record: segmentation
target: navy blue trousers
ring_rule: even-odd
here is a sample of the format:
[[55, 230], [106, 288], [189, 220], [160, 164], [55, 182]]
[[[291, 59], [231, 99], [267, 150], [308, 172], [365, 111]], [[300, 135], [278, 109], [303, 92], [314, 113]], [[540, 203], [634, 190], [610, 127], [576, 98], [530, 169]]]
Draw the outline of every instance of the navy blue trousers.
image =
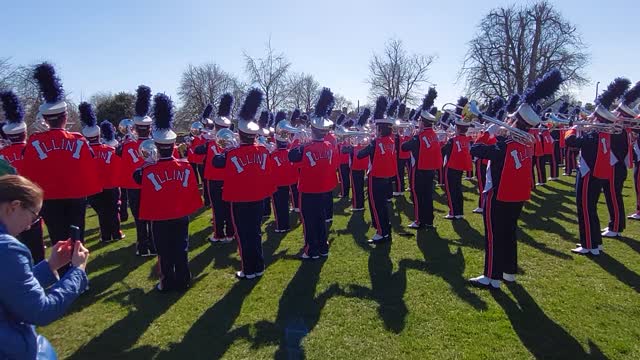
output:
[[158, 260], [161, 272], [161, 280], [163, 289], [167, 289], [171, 290], [175, 289], [180, 290], [186, 289], [189, 285], [191, 277], [188, 264], [189, 230], [189, 216], [176, 219], [159, 221], [153, 221], [151, 225], [158, 254]]
[[87, 202], [86, 198], [80, 198], [78, 199], [68, 199], [44, 200], [41, 211], [41, 215], [47, 227], [52, 244], [53, 246], [59, 241], [63, 241], [70, 238], [70, 226], [74, 225], [80, 228], [80, 240], [84, 242], [85, 217]]
[[604, 184], [609, 181], [593, 177], [589, 171], [583, 178], [578, 167], [578, 172], [576, 176], [576, 201], [579, 230], [580, 243], [583, 248], [594, 249], [602, 244], [602, 239], [600, 227], [600, 221], [597, 212], [597, 203]]
[[235, 202], [230, 203], [231, 207], [232, 220], [236, 233], [236, 238], [238, 241], [238, 248], [241, 260], [242, 271], [246, 274], [249, 275], [264, 271], [264, 262], [261, 238], [261, 226], [264, 209], [264, 200], [252, 202]]
[[614, 175], [610, 180], [603, 183], [604, 194], [609, 214], [609, 218], [608, 227], [610, 231], [617, 232], [622, 232], [626, 227], [626, 217], [624, 207], [622, 191], [628, 172], [624, 162], [618, 162], [614, 167]]
[[372, 226], [376, 228], [377, 234], [386, 237], [391, 237], [391, 227], [388, 208], [388, 200], [391, 186], [390, 183], [390, 178], [381, 178], [370, 176], [368, 178], [368, 196], [372, 222]]
[[348, 163], [346, 164], [340, 164], [339, 168], [339, 172], [341, 183], [341, 189], [340, 187], [341, 192], [340, 195], [344, 198], [348, 198], [349, 196], [350, 189], [351, 185], [350, 176], [350, 168]]
[[289, 212], [289, 198], [290, 186], [279, 186], [274, 194], [273, 194], [272, 198], [273, 208], [274, 206], [273, 212], [275, 215], [276, 228], [279, 230], [286, 230], [290, 229]]
[[106, 189], [99, 193], [89, 197], [88, 200], [90, 205], [96, 212], [98, 217], [101, 235], [101, 240], [104, 242], [109, 241], [112, 239], [121, 239], [120, 228], [120, 217], [119, 210], [120, 188], [114, 188], [112, 189]]
[[333, 219], [333, 205], [334, 207], [333, 198], [333, 190], [329, 192], [325, 193], [325, 216], [326, 216], [325, 220]]
[[156, 250], [152, 230], [151, 221], [139, 220], [140, 194], [140, 189], [127, 189], [128, 195], [128, 199], [132, 215], [133, 215], [136, 226], [137, 242], [137, 250], [142, 253], [146, 253], [148, 250], [155, 254]]
[[119, 188], [120, 190], [119, 211], [120, 221], [123, 222], [127, 222], [129, 217], [128, 212], [128, 193], [126, 189], [123, 189]]
[[434, 179], [436, 175], [436, 170], [419, 170], [415, 167], [413, 167], [411, 176], [412, 194], [414, 209], [414, 219], [420, 226], [433, 225], [434, 215], [433, 199], [434, 189]]
[[213, 212], [213, 217], [214, 237], [220, 239], [226, 237], [233, 237], [235, 233], [231, 220], [230, 203], [222, 199], [223, 185], [223, 181], [214, 181], [210, 180], [204, 182], [207, 183], [208, 195]]
[[291, 194], [292, 204], [293, 208], [299, 209], [299, 193], [298, 189], [297, 184], [293, 184], [290, 188], [291, 188]]
[[485, 227], [485, 254], [484, 275], [492, 279], [501, 280], [503, 276], [503, 273], [516, 274], [517, 270], [517, 241], [516, 236], [517, 226], [517, 222], [523, 208], [524, 202], [505, 202], [497, 200], [497, 192], [492, 189], [482, 195], [486, 195], [483, 216]]
[[28, 247], [31, 253], [35, 265], [36, 264], [45, 259], [45, 252], [43, 236], [42, 219], [40, 221], [34, 224], [27, 230], [18, 235], [18, 240], [24, 244]]
[[300, 193], [300, 202], [301, 217], [305, 244], [304, 249], [305, 254], [312, 256], [316, 256], [328, 253], [328, 236], [326, 226], [327, 193]]
[[357, 209], [364, 209], [364, 187], [365, 183], [364, 179], [365, 171], [363, 170], [351, 170], [351, 174], [352, 194], [353, 192], [352, 199], [352, 208]]
[[462, 175], [463, 171], [452, 169], [447, 167], [444, 169], [445, 175], [445, 190], [447, 194], [447, 197], [449, 209], [449, 215], [457, 216], [458, 215], [463, 215], [463, 205], [462, 182]]

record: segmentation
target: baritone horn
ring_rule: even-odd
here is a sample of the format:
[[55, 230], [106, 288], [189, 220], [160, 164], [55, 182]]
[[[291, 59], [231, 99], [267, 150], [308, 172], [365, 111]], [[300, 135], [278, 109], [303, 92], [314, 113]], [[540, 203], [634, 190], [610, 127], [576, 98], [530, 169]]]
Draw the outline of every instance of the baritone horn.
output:
[[334, 132], [335, 136], [343, 140], [351, 139], [351, 138], [359, 136], [365, 137], [369, 137], [370, 133], [365, 131], [353, 130], [348, 129], [340, 125], [337, 125]]
[[[468, 112], [480, 118], [485, 121], [496, 125], [507, 130], [511, 135], [514, 141], [527, 146], [532, 146], [535, 142], [535, 141], [532, 135], [525, 131], [509, 125], [504, 122], [489, 116], [483, 114], [479, 109], [476, 100], [471, 100], [468, 104]], [[463, 121], [471, 122], [471, 120], [467, 120], [467, 118], [463, 117]]]
[[291, 135], [300, 133], [302, 130], [299, 128], [292, 126], [288, 120], [280, 120], [276, 125], [274, 130], [275, 134], [275, 140], [283, 142], [291, 142]]
[[217, 145], [221, 148], [225, 150], [230, 150], [239, 146], [239, 142], [237, 136], [234, 132], [227, 128], [221, 128], [216, 134], [216, 141]]

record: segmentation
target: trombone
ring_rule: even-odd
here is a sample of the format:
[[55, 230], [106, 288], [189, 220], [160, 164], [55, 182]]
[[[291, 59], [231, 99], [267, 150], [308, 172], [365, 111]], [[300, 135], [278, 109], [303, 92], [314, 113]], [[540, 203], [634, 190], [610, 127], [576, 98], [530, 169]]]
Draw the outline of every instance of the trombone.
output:
[[[475, 100], [471, 100], [468, 104], [468, 112], [478, 117], [483, 119], [485, 121], [496, 125], [507, 130], [512, 136], [513, 140], [523, 145], [529, 146], [533, 146], [535, 140], [533, 136], [527, 132], [518, 128], [511, 126], [504, 122], [489, 116], [483, 114], [479, 109]], [[463, 121], [471, 123], [471, 121], [463, 117]]]

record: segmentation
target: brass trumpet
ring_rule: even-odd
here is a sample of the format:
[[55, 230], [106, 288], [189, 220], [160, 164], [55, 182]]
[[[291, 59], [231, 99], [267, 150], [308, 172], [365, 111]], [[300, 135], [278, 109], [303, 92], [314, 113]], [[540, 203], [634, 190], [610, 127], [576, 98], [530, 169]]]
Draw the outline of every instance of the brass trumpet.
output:
[[[476, 101], [472, 100], [467, 104], [468, 112], [478, 117], [480, 117], [487, 122], [494, 124], [503, 128], [507, 130], [512, 136], [513, 140], [523, 145], [531, 146], [535, 143], [535, 139], [532, 135], [525, 131], [509, 125], [504, 122], [489, 116], [484, 115], [479, 109]], [[463, 116], [463, 121], [471, 123], [471, 120], [467, 120], [467, 118]]]
[[404, 136], [412, 136], [415, 134], [416, 128], [416, 124], [412, 121], [406, 121], [396, 120], [395, 124], [393, 126], [395, 131], [397, 131], [399, 135]]
[[275, 134], [275, 140], [283, 142], [291, 142], [291, 135], [300, 133], [302, 130], [299, 128], [292, 126], [288, 119], [279, 121], [274, 130]]
[[369, 133], [364, 131], [354, 130], [348, 129], [340, 125], [337, 125], [334, 132], [335, 136], [343, 140], [349, 139], [353, 137], [360, 136], [369, 136]]
[[579, 130], [587, 131], [594, 130], [598, 132], [602, 132], [612, 134], [618, 134], [622, 133], [623, 129], [623, 125], [620, 123], [597, 123], [585, 121], [577, 121], [572, 124]]

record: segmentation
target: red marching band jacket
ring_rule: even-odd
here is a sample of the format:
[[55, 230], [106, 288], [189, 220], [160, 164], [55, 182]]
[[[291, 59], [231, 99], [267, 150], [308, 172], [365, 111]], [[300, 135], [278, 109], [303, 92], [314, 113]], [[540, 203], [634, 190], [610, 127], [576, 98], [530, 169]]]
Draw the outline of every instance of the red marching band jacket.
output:
[[37, 183], [44, 191], [44, 200], [59, 199], [72, 199], [86, 197], [102, 191], [102, 183], [99, 177], [92, 151], [86, 139], [80, 133], [74, 133], [61, 129], [52, 129], [45, 132], [33, 134], [29, 138], [24, 150], [24, 161], [21, 174]]
[[141, 220], [158, 221], [176, 219], [189, 215], [201, 208], [203, 204], [193, 169], [187, 161], [175, 159], [165, 161], [161, 160], [155, 164], [143, 167], [142, 175], [139, 216]]
[[230, 202], [252, 202], [261, 201], [270, 196], [275, 192], [275, 188], [271, 172], [271, 161], [268, 150], [264, 146], [256, 144], [242, 145], [239, 147], [228, 151], [226, 155], [226, 162], [224, 170], [223, 200]]
[[22, 174], [23, 158], [23, 151], [27, 143], [15, 143], [0, 149], [0, 159], [3, 159], [8, 162], [11, 166], [15, 168], [18, 174]]
[[337, 185], [338, 181], [337, 177], [338, 155], [333, 145], [328, 141], [315, 141], [303, 147], [302, 160], [300, 163], [300, 172], [298, 182], [298, 189], [300, 193], [325, 193], [333, 190]]
[[460, 134], [452, 138], [451, 150], [446, 162], [445, 166], [452, 169], [457, 170], [464, 171], [468, 171], [472, 170], [472, 161], [470, 151], [470, 140], [469, 136]]
[[360, 159], [357, 158], [357, 153], [361, 150], [367, 146], [365, 145], [355, 145], [353, 148], [353, 157], [350, 156], [349, 161], [350, 159], [350, 166], [352, 171], [364, 171], [368, 169], [370, 165], [370, 157], [367, 156], [367, 157]]
[[140, 145], [145, 139], [139, 139], [137, 140], [129, 140], [122, 145], [120, 180], [119, 186], [125, 189], [139, 189], [141, 188], [133, 179], [133, 173], [144, 164], [144, 159], [141, 158], [138, 153], [138, 149]]
[[534, 149], [534, 156], [539, 157], [544, 155], [543, 143], [542, 142], [541, 135], [539, 130], [535, 128], [531, 128], [533, 129], [529, 129], [529, 133], [533, 136], [535, 140]]
[[[476, 137], [475, 144], [493, 145], [496, 144], [497, 140], [495, 137], [491, 136], [488, 132], [484, 131], [483, 130], [477, 138]], [[481, 159], [482, 163], [482, 164], [487, 165], [488, 163], [488, 159]]]
[[554, 151], [554, 140], [549, 130], [545, 128], [545, 129], [541, 130], [541, 134], [540, 135], [542, 144], [543, 152], [544, 155], [552, 155]]
[[118, 187], [120, 178], [120, 173], [121, 158], [116, 155], [115, 147], [104, 144], [95, 144], [91, 146], [95, 155], [95, 159], [97, 163], [98, 172], [102, 185], [102, 189], [112, 189]]
[[416, 170], [436, 170], [441, 169], [443, 162], [441, 147], [438, 137], [433, 128], [427, 128], [418, 134], [419, 148], [418, 161], [416, 165]]
[[381, 178], [387, 178], [397, 176], [397, 164], [395, 142], [393, 136], [386, 136], [384, 137], [375, 138], [375, 146], [373, 159], [370, 166], [369, 175], [370, 176]]
[[204, 163], [204, 177], [206, 180], [217, 181], [224, 181], [225, 172], [225, 168], [217, 168], [213, 166], [212, 161], [216, 155], [224, 153], [224, 151], [218, 145], [215, 141], [211, 141], [204, 143], [207, 147], [207, 151], [206, 155], [203, 159]]
[[599, 132], [599, 137], [597, 154], [595, 164], [593, 171], [593, 176], [597, 178], [604, 179], [609, 179], [614, 176], [613, 160], [613, 154], [611, 150], [611, 134], [602, 132]]
[[350, 164], [350, 157], [349, 153], [342, 153], [342, 148], [345, 147], [350, 146], [349, 142], [345, 141], [339, 143], [337, 147], [339, 161], [339, 165]]
[[402, 145], [406, 142], [410, 140], [411, 140], [411, 136], [403, 136], [399, 135], [398, 138], [399, 143], [398, 146], [398, 159], [408, 160], [411, 156], [411, 152], [410, 150], [406, 151], [402, 150]]
[[[500, 177], [501, 179], [497, 191], [497, 200], [505, 202], [521, 202], [529, 200], [533, 183], [532, 164], [533, 149], [525, 145], [513, 141], [507, 144], [506, 149], [504, 163]], [[492, 188], [491, 183], [491, 172], [489, 168], [487, 171], [487, 190]]]
[[204, 163], [205, 155], [201, 155], [197, 154], [194, 152], [195, 148], [201, 145], [206, 143], [206, 139], [205, 139], [200, 135], [196, 136], [195, 135], [189, 147], [188, 146], [187, 153], [187, 159], [189, 163], [202, 164]]
[[289, 186], [297, 183], [298, 171], [296, 167], [289, 161], [288, 156], [289, 149], [277, 149], [271, 154], [272, 164], [272, 174], [274, 181], [274, 185], [277, 187]]

